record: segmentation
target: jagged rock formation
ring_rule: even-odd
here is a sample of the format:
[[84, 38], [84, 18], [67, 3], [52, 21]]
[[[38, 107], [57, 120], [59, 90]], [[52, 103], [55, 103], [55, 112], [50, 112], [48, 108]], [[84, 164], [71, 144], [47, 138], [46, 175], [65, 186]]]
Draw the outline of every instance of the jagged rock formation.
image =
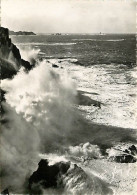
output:
[[18, 48], [12, 43], [10, 38], [9, 37], [9, 32], [7, 28], [0, 27], [0, 57], [1, 75], [1, 79], [10, 78], [12, 78], [17, 72], [20, 68], [21, 66], [25, 67], [26, 70], [30, 70], [32, 67], [29, 62], [26, 61], [22, 59], [21, 58], [20, 52]]
[[137, 160], [137, 156], [136, 158], [137, 154], [137, 147], [136, 149], [135, 145], [132, 145], [126, 149], [121, 151], [122, 150], [118, 150], [117, 154], [115, 155], [110, 156], [109, 159], [112, 161], [114, 161], [118, 163], [135, 163]]
[[9, 31], [9, 35], [37, 35], [33, 32], [21, 31], [16, 32], [14, 31], [13, 31]]
[[59, 68], [59, 66], [55, 64], [52, 64], [52, 67], [55, 68]]
[[42, 159], [40, 162], [39, 162], [37, 171], [34, 172], [29, 179], [29, 190], [34, 193], [40, 193], [41, 186], [43, 188], [55, 188], [62, 187], [61, 183], [60, 185], [59, 182], [60, 178], [64, 173], [65, 175], [70, 167], [70, 163], [68, 162], [69, 163], [60, 162], [50, 166], [49, 165], [47, 160]]
[[8, 189], [6, 189], [2, 191], [1, 194], [2, 195], [9, 195], [9, 193]]

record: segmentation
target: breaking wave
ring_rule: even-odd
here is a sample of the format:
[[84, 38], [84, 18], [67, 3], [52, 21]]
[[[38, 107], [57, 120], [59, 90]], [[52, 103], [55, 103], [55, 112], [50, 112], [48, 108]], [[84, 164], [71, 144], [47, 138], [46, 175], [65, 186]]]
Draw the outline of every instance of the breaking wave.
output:
[[109, 40], [101, 39], [73, 39], [71, 40], [78, 41], [104, 41], [102, 42], [106, 41], [115, 42], [124, 41], [126, 39], [107, 39]]
[[68, 45], [74, 45], [78, 43], [62, 43], [64, 42], [60, 43], [50, 43], [36, 42], [28, 42], [26, 43], [16, 43], [17, 46], [24, 46], [33, 45], [31, 46], [35, 45], [38, 46], [42, 45], [45, 46], [43, 45], [48, 46], [48, 45], [51, 46], [56, 46], [60, 45], [60, 46], [64, 45], [68, 46], [66, 45], [70, 46]]
[[20, 53], [21, 55], [24, 60], [29, 61], [31, 65], [34, 65], [36, 61], [38, 58], [39, 52], [40, 54], [40, 49], [36, 49], [29, 47], [31, 46], [27, 47], [22, 47], [24, 46], [20, 47], [22, 46], [19, 47]]
[[[113, 172], [113, 163], [107, 171], [108, 165], [107, 160], [102, 162], [103, 155], [101, 150], [98, 145], [94, 145], [88, 142], [75, 145], [69, 143], [68, 139], [72, 140], [69, 142], [73, 143], [73, 139], [77, 140], [78, 139], [88, 135], [80, 124], [82, 120], [86, 123], [79, 111], [75, 106], [76, 102], [77, 90], [75, 83], [65, 71], [63, 73], [56, 70], [49, 66], [53, 61], [44, 60], [40, 62], [37, 58], [40, 50], [31, 50], [21, 51], [22, 57], [31, 62], [34, 58], [36, 62], [36, 66], [27, 74], [22, 68], [12, 80], [6, 79], [1, 81], [1, 88], [6, 92], [5, 96], [6, 102], [3, 103], [5, 114], [2, 119], [3, 121], [2, 125], [1, 142], [2, 147], [1, 152], [2, 157], [0, 161], [2, 165], [2, 170], [1, 172], [3, 188], [7, 188], [14, 193], [25, 193], [27, 185], [26, 181], [35, 169], [36, 171], [37, 164], [41, 157], [48, 159], [51, 164], [62, 161], [66, 162], [71, 161], [71, 166], [66, 174], [62, 175], [61, 178], [64, 185], [65, 193], [72, 194], [88, 194], [99, 195], [114, 194], [115, 190], [112, 190], [112, 187], [115, 183], [114, 177], [117, 177], [117, 173], [113, 175], [109, 175]], [[52, 194], [57, 191], [53, 188], [48, 190], [43, 190], [43, 193]], [[70, 62], [77, 62], [77, 59], [71, 59]], [[69, 135], [74, 131], [74, 137]], [[123, 170], [127, 170], [126, 164]], [[79, 133], [82, 128], [81, 135]], [[110, 182], [110, 177], [113, 182]], [[125, 180], [125, 173], [123, 177]], [[104, 167], [101, 169], [102, 164]], [[133, 170], [132, 167], [130, 173]], [[122, 169], [120, 166], [119, 170]]]

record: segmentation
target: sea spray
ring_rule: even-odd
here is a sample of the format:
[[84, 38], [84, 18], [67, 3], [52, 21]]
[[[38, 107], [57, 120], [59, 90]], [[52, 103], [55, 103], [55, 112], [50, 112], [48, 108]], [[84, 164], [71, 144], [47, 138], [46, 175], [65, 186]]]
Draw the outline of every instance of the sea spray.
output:
[[38, 64], [35, 68], [28, 73], [26, 73], [21, 69], [19, 73], [11, 80], [6, 79], [1, 82], [2, 89], [6, 91], [5, 97], [7, 102], [3, 104], [6, 113], [3, 119], [6, 120], [6, 124], [2, 124], [2, 131], [1, 138], [2, 146], [1, 150], [2, 154], [1, 161], [4, 173], [6, 169], [6, 173], [3, 177], [3, 187], [8, 187], [17, 192], [22, 192], [22, 187], [25, 182], [25, 178], [29, 175], [33, 168], [32, 164], [36, 161], [38, 162], [38, 154], [41, 148], [52, 147], [52, 145], [56, 146], [59, 145], [56, 139], [58, 137], [62, 137], [62, 135], [66, 135], [72, 127], [72, 122], [74, 118], [75, 113], [72, 108], [75, 102], [76, 90], [74, 83], [65, 74], [65, 77], [60, 75], [48, 67], [47, 62], [43, 61]]
[[27, 47], [19, 46], [18, 47], [20, 51], [21, 57], [25, 60], [29, 62], [30, 62], [31, 66], [32, 64], [33, 66], [38, 59], [38, 56], [40, 52], [40, 49], [34, 48], [33, 48], [30, 46]]
[[1, 179], [2, 187], [3, 189], [8, 187], [8, 188], [14, 192], [22, 193], [23, 186], [25, 183], [26, 179], [32, 172], [35, 167], [36, 167], [38, 159], [38, 154], [39, 146], [40, 142], [39, 135], [36, 128], [29, 123], [24, 119], [23, 118], [21, 114], [17, 114], [14, 109], [10, 107], [6, 102], [3, 106], [5, 111], [5, 115], [2, 119], [2, 120], [7, 122], [3, 124], [1, 126], [2, 129], [1, 134], [1, 157], [0, 161], [1, 165]]

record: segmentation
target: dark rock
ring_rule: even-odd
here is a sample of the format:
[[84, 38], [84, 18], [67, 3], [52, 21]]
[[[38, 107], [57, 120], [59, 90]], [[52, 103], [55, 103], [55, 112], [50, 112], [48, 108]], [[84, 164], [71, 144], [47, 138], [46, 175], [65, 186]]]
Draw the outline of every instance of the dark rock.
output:
[[99, 102], [95, 102], [97, 103], [93, 104], [93, 106], [101, 108], [101, 103]]
[[59, 68], [59, 66], [55, 64], [52, 64], [52, 67], [55, 68]]
[[8, 189], [6, 189], [2, 191], [1, 194], [2, 195], [9, 195], [9, 193]]
[[[57, 188], [62, 187], [58, 185], [59, 178], [60, 176], [67, 173], [67, 172], [70, 167], [70, 163], [60, 162], [50, 166], [48, 165], [48, 161], [43, 159], [39, 162], [37, 171], [34, 172], [29, 179], [29, 190], [32, 191], [34, 190], [34, 185], [35, 187], [38, 183], [39, 185], [39, 187], [48, 188], [52, 187], [53, 188]], [[38, 190], [38, 185], [37, 188]]]
[[0, 89], [0, 99], [1, 101], [5, 101], [5, 94], [6, 92], [4, 90]]
[[116, 157], [111, 157], [110, 160], [112, 160], [118, 163], [135, 163], [136, 161], [135, 157], [133, 157], [133, 156], [129, 154], [130, 155], [122, 154], [124, 155], [114, 156]]
[[0, 109], [0, 121], [2, 121], [2, 117], [5, 112], [2, 105], [2, 101], [5, 101], [5, 94], [6, 92], [4, 90], [0, 89], [0, 102], [1, 100]]
[[133, 145], [128, 148], [129, 152], [131, 152], [132, 155], [137, 155], [137, 147], [136, 149], [135, 145]]
[[22, 59], [21, 58], [20, 52], [18, 48], [12, 43], [10, 38], [9, 37], [9, 32], [7, 28], [0, 27], [0, 57], [1, 75], [1, 79], [10, 78], [12, 78], [17, 72], [20, 68], [22, 65], [26, 70], [26, 71], [30, 70], [32, 67], [29, 62], [26, 61]]
[[136, 149], [135, 145], [132, 145], [126, 149], [122, 151], [123, 150], [118, 150], [118, 152], [120, 151], [121, 153], [117, 155], [113, 156], [112, 155], [109, 159], [119, 163], [135, 163], [137, 160], [136, 156], [137, 154], [137, 147]]
[[16, 68], [13, 66], [13, 64], [5, 59], [0, 58], [0, 64], [1, 70], [0, 68], [1, 74], [1, 79], [6, 79], [7, 78], [11, 79], [17, 72]]

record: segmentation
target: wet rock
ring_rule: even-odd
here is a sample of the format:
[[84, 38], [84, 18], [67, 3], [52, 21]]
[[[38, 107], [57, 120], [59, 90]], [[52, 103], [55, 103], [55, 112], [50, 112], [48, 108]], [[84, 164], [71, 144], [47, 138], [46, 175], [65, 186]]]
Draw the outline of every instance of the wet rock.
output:
[[2, 191], [1, 194], [2, 195], [9, 195], [9, 193], [8, 189], [6, 189]]
[[136, 149], [135, 145], [133, 145], [128, 148], [129, 153], [131, 153], [133, 155], [137, 155], [137, 147]]
[[12, 78], [17, 72], [20, 68], [22, 65], [26, 70], [26, 71], [30, 70], [32, 67], [29, 62], [26, 61], [21, 58], [20, 52], [18, 48], [12, 43], [10, 38], [9, 37], [9, 32], [7, 28], [0, 27], [0, 57], [1, 75], [1, 79], [10, 78]]
[[59, 68], [59, 66], [55, 64], [52, 64], [52, 67], [55, 68]]
[[39, 162], [38, 167], [38, 169], [33, 173], [29, 179], [29, 190], [31, 191], [35, 191], [35, 186], [37, 186], [37, 190], [43, 188], [54, 188], [63, 187], [59, 185], [59, 177], [60, 179], [61, 175], [66, 174], [68, 170], [70, 167], [70, 163], [60, 162], [50, 166], [48, 163], [49, 162], [45, 159], [43, 159]]
[[112, 157], [109, 159], [118, 163], [135, 163], [136, 161], [135, 157], [134, 157], [131, 155], [127, 155], [123, 154], [125, 155], [114, 156], [116, 157]]
[[[136, 158], [137, 154], [137, 149], [135, 145], [132, 145], [128, 147], [127, 148], [122, 150], [123, 149], [117, 149], [119, 148], [113, 149], [110, 150], [112, 153], [114, 155], [110, 155], [109, 157], [109, 160], [114, 161], [118, 163], [135, 163], [137, 160], [137, 156]], [[112, 152], [112, 150], [114, 151]]]
[[93, 104], [93, 106], [101, 108], [101, 103], [99, 102], [97, 102]]

